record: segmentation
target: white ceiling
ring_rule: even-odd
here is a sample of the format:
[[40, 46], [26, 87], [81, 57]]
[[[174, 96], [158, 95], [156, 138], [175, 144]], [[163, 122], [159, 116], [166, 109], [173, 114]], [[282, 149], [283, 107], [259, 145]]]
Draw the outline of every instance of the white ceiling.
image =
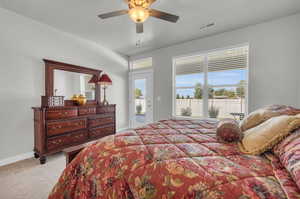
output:
[[[123, 0], [0, 0], [0, 6], [54, 27], [92, 41], [125, 55], [131, 55], [150, 50], [159, 48], [213, 34], [219, 33], [253, 24], [296, 13], [300, 10], [300, 0], [157, 0], [152, 7], [161, 10], [169, 12], [180, 16], [178, 23], [174, 24], [151, 18], [146, 21], [144, 28], [145, 33], [141, 35], [135, 34], [135, 25], [126, 15], [105, 20], [101, 20], [96, 16], [99, 14], [126, 8], [127, 6]], [[206, 29], [200, 29], [200, 27], [212, 22], [216, 22], [216, 26]], [[141, 38], [141, 46], [137, 49], [136, 42]]]

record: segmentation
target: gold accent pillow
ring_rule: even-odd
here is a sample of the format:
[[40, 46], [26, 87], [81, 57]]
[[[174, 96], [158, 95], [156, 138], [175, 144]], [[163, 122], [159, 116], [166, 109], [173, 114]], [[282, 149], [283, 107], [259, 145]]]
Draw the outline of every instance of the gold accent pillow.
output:
[[274, 117], [282, 115], [295, 115], [300, 113], [300, 109], [297, 109], [290, 106], [282, 105], [270, 105], [263, 108], [257, 110], [248, 115], [240, 124], [240, 128], [242, 132], [243, 132], [258, 125], [271, 118]]
[[282, 116], [274, 117], [266, 121], [259, 125], [244, 132], [244, 137], [239, 145], [241, 150], [246, 153], [254, 155], [258, 155], [270, 149], [288, 135], [294, 130], [300, 127], [300, 115], [294, 116], [290, 116], [284, 115]]

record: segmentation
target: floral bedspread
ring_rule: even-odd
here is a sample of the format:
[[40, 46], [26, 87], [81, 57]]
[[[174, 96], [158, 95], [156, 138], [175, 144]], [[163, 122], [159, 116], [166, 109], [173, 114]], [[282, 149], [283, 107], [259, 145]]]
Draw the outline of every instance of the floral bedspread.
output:
[[[49, 199], [174, 199], [283, 199], [288, 197], [274, 173], [271, 162], [266, 157], [245, 155], [240, 152], [236, 144], [223, 143], [217, 140], [215, 134], [216, 122], [205, 120], [197, 121], [175, 120], [166, 120], [112, 136], [105, 137], [98, 142], [83, 150], [67, 167], [49, 196]], [[290, 193], [291, 196], [298, 195]]]

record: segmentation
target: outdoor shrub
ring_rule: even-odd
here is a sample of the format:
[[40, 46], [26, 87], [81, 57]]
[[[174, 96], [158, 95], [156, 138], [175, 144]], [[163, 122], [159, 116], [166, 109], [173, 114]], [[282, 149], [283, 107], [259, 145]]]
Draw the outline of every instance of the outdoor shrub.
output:
[[136, 106], [136, 110], [137, 114], [141, 114], [142, 110], [142, 105], [140, 104]]
[[219, 108], [212, 106], [209, 108], [209, 117], [212, 118], [217, 118], [219, 114]]
[[182, 108], [181, 111], [181, 115], [184, 116], [191, 116], [192, 114], [192, 109], [189, 107], [185, 108]]

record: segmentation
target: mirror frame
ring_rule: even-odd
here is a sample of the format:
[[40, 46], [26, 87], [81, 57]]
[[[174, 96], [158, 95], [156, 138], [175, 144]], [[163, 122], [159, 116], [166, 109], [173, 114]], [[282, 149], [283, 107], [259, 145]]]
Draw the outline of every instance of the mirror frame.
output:
[[[51, 60], [43, 59], [45, 63], [45, 92], [46, 96], [53, 96], [54, 94], [54, 70], [60, 70], [72, 72], [95, 75], [99, 78], [102, 71], [103, 70], [99, 70], [76, 65], [59, 62]], [[96, 104], [100, 104], [100, 85], [96, 83], [95, 88], [95, 100], [88, 100], [91, 102], [95, 102]]]

